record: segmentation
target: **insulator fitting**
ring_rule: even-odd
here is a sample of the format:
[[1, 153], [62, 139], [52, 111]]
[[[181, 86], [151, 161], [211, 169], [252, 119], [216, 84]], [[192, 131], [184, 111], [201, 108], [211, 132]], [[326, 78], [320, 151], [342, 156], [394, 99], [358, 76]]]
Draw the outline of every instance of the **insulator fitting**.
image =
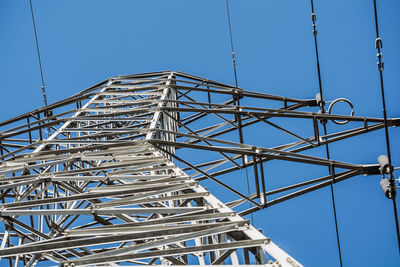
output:
[[315, 24], [316, 19], [316, 15], [317, 14], [313, 13], [311, 14], [311, 18], [314, 24]]
[[376, 49], [383, 48], [383, 46], [381, 38], [377, 38], [375, 41], [375, 47]]
[[319, 104], [319, 106], [323, 105], [323, 100], [320, 93], [318, 93], [315, 95], [315, 99], [318, 106]]
[[49, 117], [53, 116], [53, 112], [52, 109], [48, 109], [50, 110], [46, 110], [45, 113], [44, 111], [45, 117]]
[[380, 186], [386, 197], [390, 199], [394, 198], [396, 194], [395, 188], [393, 188], [389, 180], [385, 179], [382, 179], [380, 182]]
[[378, 161], [380, 168], [380, 170], [382, 174], [387, 174], [391, 171], [393, 171], [393, 167], [392, 165], [389, 169], [389, 160], [387, 156], [385, 155], [381, 155], [378, 157]]
[[378, 69], [379, 71], [383, 71], [384, 69], [384, 62], [377, 62]]

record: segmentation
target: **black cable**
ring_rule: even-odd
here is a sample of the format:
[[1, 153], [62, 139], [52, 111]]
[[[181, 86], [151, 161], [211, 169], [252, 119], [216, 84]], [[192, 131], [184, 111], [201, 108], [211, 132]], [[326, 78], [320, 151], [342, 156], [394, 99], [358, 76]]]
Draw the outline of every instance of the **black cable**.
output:
[[232, 56], [232, 61], [234, 74], [235, 82], [235, 86], [238, 87], [237, 75], [236, 66], [236, 62], [234, 49], [232, 33], [231, 26], [230, 14], [228, 0], [226, 0], [226, 8], [228, 20], [229, 31], [230, 37], [231, 50]]
[[37, 34], [36, 25], [34, 17], [34, 13], [32, 5], [32, 0], [29, 0], [32, 20], [34, 32], [35, 37], [36, 47], [38, 58], [40, 70], [42, 86], [41, 87], [43, 98], [44, 105], [47, 106], [47, 100], [45, 86], [43, 72], [41, 58], [39, 48], [38, 38]]
[[388, 156], [389, 166], [389, 175], [390, 189], [393, 195], [392, 200], [394, 211], [395, 223], [396, 227], [397, 237], [399, 253], [400, 255], [400, 234], [398, 218], [396, 200], [396, 193], [395, 180], [393, 174], [391, 155], [389, 134], [388, 127], [386, 106], [384, 89], [383, 78], [383, 73], [384, 67], [382, 59], [382, 55], [381, 51], [382, 45], [382, 41], [379, 36], [379, 32], [377, 11], [377, 7], [376, 0], [373, 1], [374, 7], [374, 12], [375, 24], [376, 36], [375, 45], [378, 52], [377, 54], [378, 60], [378, 69], [380, 76], [380, 82], [382, 102], [383, 109], [384, 125], [385, 132], [386, 146]]
[[[319, 88], [320, 98], [320, 104], [319, 102], [321, 113], [325, 113], [324, 100], [323, 96], [322, 83], [320, 68], [317, 37], [316, 20], [316, 15], [314, 9], [314, 5], [313, 0], [311, 0], [311, 5], [312, 13], [313, 31], [315, 50], [317, 65], [317, 69]], [[338, 253], [341, 267], [343, 265], [342, 260], [339, 231], [338, 226], [336, 210], [335, 197], [334, 195], [333, 180], [330, 184], [331, 197], [332, 203], [333, 211], [335, 226], [338, 251]], [[325, 137], [327, 134], [327, 130], [326, 126], [327, 120], [321, 121], [323, 125], [324, 133]], [[327, 158], [329, 161], [330, 157], [328, 143], [325, 144]], [[333, 175], [332, 170], [329, 168], [330, 175]]]
[[[238, 88], [237, 72], [236, 67], [236, 61], [234, 49], [234, 48], [231, 25], [230, 12], [229, 7], [228, 0], [226, 0], [226, 8], [228, 23], [230, 39], [232, 62], [234, 74], [235, 83], [235, 87]], [[247, 167], [245, 168], [247, 184], [248, 191], [248, 195], [250, 195], [250, 186], [248, 172]], [[236, 95], [234, 95], [233, 100], [233, 105], [236, 105], [236, 101], [239, 106], [240, 106], [239, 97], [236, 97]], [[253, 226], [254, 224], [254, 220], [252, 212], [251, 214], [251, 222]], [[236, 121], [239, 121], [238, 117], [237, 119], [236, 117]], [[244, 163], [244, 156], [243, 158], [243, 165]], [[249, 206], [251, 207], [251, 205], [249, 202]], [[240, 141], [243, 142], [243, 140]]]

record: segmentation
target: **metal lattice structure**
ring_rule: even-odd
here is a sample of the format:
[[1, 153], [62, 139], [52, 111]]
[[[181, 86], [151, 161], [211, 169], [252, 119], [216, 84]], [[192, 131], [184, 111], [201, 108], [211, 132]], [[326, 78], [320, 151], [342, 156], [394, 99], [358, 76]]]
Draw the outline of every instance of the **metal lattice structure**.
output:
[[[45, 264], [64, 266], [102, 266], [155, 264], [176, 265], [262, 264], [266, 266], [302, 266], [252, 225], [242, 216], [361, 174], [370, 175], [380, 174], [379, 164], [359, 165], [305, 155], [300, 153], [330, 143], [384, 128], [384, 119], [316, 113], [321, 103], [318, 98], [305, 100], [257, 93], [176, 71], [166, 71], [134, 75], [118, 76], [104, 81], [69, 98], [0, 123], [1, 131], [0, 199], [0, 217], [3, 224], [0, 255], [4, 264], [30, 266]], [[273, 160], [289, 161], [329, 167], [331, 174], [267, 191], [262, 164]], [[295, 138], [295, 142], [269, 147], [256, 146], [244, 143], [243, 128], [254, 124], [266, 124]], [[244, 168], [249, 168], [255, 190], [251, 194], [222, 180], [219, 176], [233, 175]], [[286, 118], [307, 121], [313, 135], [304, 137], [271, 121]], [[213, 182], [237, 198], [224, 203], [202, 186], [204, 180]], [[348, 122], [346, 129], [325, 135], [320, 133], [319, 126], [327, 121]], [[400, 119], [389, 119], [389, 126], [400, 126]], [[210, 158], [197, 156], [196, 151], [214, 155]]]

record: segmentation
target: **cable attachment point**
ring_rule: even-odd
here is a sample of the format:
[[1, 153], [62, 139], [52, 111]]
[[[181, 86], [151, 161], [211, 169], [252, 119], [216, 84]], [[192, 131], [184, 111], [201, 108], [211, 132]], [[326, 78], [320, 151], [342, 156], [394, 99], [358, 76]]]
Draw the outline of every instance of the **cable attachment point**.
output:
[[[350, 100], [349, 100], [345, 98], [338, 98], [331, 103], [328, 108], [328, 114], [331, 114], [332, 109], [335, 104], [341, 102], [347, 103], [350, 106], [351, 110], [350, 116], [354, 116], [354, 107]], [[342, 125], [346, 124], [350, 121], [348, 120], [346, 120], [340, 121], [332, 119], [334, 120], [332, 120], [335, 124]]]
[[45, 117], [45, 118], [50, 117], [54, 116], [53, 115], [53, 110], [51, 109], [46, 110], [44, 111]]
[[[311, 18], [313, 22], [313, 24], [315, 24], [316, 20], [316, 15], [317, 14], [313, 13], [311, 14]], [[313, 26], [314, 26], [315, 25], [313, 25]]]
[[235, 54], [236, 53], [232, 52], [232, 61], [234, 66], [236, 67], [236, 59]]
[[375, 43], [375, 47], [376, 49], [380, 49], [384, 47], [383, 46], [382, 39], [380, 38], [376, 38]]
[[394, 170], [393, 166], [390, 166], [390, 169], [389, 166], [389, 160], [387, 156], [385, 155], [380, 155], [378, 158], [378, 162], [380, 167], [380, 171], [382, 175], [387, 174], [388, 174]]
[[322, 98], [321, 94], [319, 93], [318, 92], [315, 96], [315, 99], [317, 104], [321, 109], [325, 104], [325, 103], [323, 99]]
[[396, 190], [394, 186], [392, 186], [392, 184], [388, 179], [383, 178], [380, 182], [380, 186], [384, 193], [387, 198], [390, 199], [394, 198], [396, 195]]
[[[317, 93], [315, 97], [317, 105], [321, 108], [320, 109], [318, 112], [318, 114], [325, 114], [325, 102], [322, 97], [320, 93]], [[321, 124], [325, 125], [327, 123], [327, 119], [325, 118], [321, 118], [320, 121]]]
[[313, 13], [312, 12], [311, 17], [313, 23], [312, 28], [313, 26], [313, 34], [315, 38], [317, 36], [316, 23], [316, 15], [317, 14]]
[[380, 171], [382, 175], [382, 178], [380, 182], [380, 186], [386, 197], [390, 199], [394, 198], [396, 195], [396, 188], [394, 180], [387, 179], [385, 178], [385, 174], [390, 174], [390, 178], [393, 171], [393, 166], [390, 166], [388, 157], [386, 155], [382, 155], [378, 157], [378, 162], [380, 167]]
[[43, 83], [41, 87], [41, 88], [43, 100], [44, 105], [46, 106], [48, 105], [47, 102], [47, 97], [45, 87]]
[[384, 69], [384, 62], [377, 62], [378, 70], [378, 71], [382, 72]]
[[378, 71], [382, 72], [384, 69], [384, 63], [382, 61], [382, 55], [381, 50], [383, 47], [382, 39], [378, 37], [375, 41], [375, 47], [378, 51], [377, 56], [379, 60], [377, 63], [378, 69]]

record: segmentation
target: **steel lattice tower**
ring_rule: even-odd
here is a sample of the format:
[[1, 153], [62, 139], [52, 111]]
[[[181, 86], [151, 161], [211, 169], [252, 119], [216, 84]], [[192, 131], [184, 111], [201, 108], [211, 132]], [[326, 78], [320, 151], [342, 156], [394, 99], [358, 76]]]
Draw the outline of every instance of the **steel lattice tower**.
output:
[[[316, 113], [321, 101], [318, 97], [304, 100], [252, 92], [181, 72], [166, 71], [134, 75], [118, 76], [104, 81], [69, 98], [11, 119], [1, 123], [0, 210], [2, 228], [0, 256], [3, 264], [30, 266], [48, 264], [63, 266], [104, 266], [153, 264], [180, 265], [262, 264], [266, 266], [302, 266], [252, 225], [242, 216], [361, 174], [372, 175], [381, 173], [379, 164], [359, 165], [305, 155], [300, 153], [330, 143], [384, 128], [384, 119]], [[290, 161], [328, 167], [330, 171], [329, 175], [267, 191], [262, 164], [272, 160]], [[295, 142], [268, 148], [246, 144], [242, 128], [256, 123], [268, 125], [294, 137]], [[228, 175], [248, 167], [256, 190], [250, 194], [221, 180], [217, 176]], [[313, 136], [303, 137], [269, 120], [274, 118], [303, 119], [312, 125]], [[201, 185], [203, 180], [210, 180], [238, 197], [234, 201], [222, 202]], [[320, 122], [348, 123], [346, 130], [323, 135], [319, 130]], [[194, 164], [184, 154], [184, 150], [199, 151], [219, 155], [218, 159], [198, 158]], [[389, 126], [399, 126], [400, 119], [388, 119]], [[247, 100], [253, 105], [240, 105]], [[274, 108], [268, 108], [268, 104], [274, 102]]]

